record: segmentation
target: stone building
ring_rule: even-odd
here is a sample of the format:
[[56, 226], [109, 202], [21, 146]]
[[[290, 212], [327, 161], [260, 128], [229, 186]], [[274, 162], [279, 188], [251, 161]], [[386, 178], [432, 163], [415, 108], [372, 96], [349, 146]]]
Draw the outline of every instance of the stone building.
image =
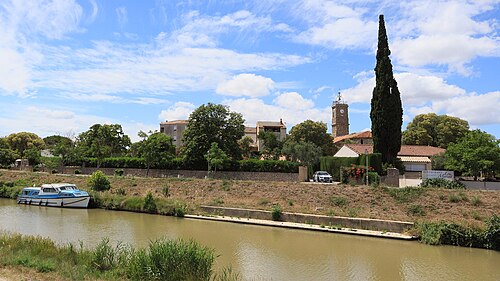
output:
[[349, 133], [348, 107], [348, 105], [344, 102], [339, 91], [337, 100], [333, 102], [332, 107], [332, 134], [333, 138], [342, 136], [350, 134]]
[[188, 123], [188, 120], [175, 120], [173, 121], [168, 121], [160, 123], [160, 132], [172, 137], [173, 141], [173, 145], [174, 144], [176, 148], [176, 152], [178, 152], [180, 148], [183, 144], [182, 139], [183, 133]]

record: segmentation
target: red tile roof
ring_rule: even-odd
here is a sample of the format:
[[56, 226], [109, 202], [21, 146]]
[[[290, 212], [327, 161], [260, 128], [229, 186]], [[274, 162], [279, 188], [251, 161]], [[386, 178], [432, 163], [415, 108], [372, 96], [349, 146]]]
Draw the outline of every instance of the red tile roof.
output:
[[[402, 145], [398, 156], [426, 156], [428, 157], [445, 152], [445, 149], [431, 146], [407, 145]], [[370, 144], [344, 144], [349, 148], [359, 154], [364, 154], [366, 149], [369, 153], [373, 153], [373, 146]]]
[[353, 139], [370, 139], [372, 138], [372, 134], [371, 131], [366, 131], [362, 132], [359, 132], [337, 137], [334, 138], [334, 143], [336, 143], [344, 140]]

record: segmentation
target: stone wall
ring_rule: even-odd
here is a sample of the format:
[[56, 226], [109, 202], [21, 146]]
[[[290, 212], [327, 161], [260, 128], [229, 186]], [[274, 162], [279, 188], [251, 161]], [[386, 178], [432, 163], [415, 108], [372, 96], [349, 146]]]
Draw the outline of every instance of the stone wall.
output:
[[[282, 221], [330, 226], [339, 226], [349, 228], [372, 230], [396, 232], [401, 233], [413, 227], [413, 223], [409, 222], [394, 221], [362, 218], [355, 218], [332, 216], [313, 215], [297, 213], [288, 213], [284, 212], [281, 217]], [[273, 219], [270, 211], [257, 210], [233, 208], [229, 208], [208, 206], [200, 206], [201, 210], [209, 214], [220, 215], [235, 217], [269, 220]]]
[[500, 190], [500, 182], [496, 182], [478, 181], [461, 181], [463, 180], [459, 181], [464, 184], [466, 187], [466, 189], [481, 190]]
[[[279, 181], [286, 182], [297, 182], [299, 178], [299, 173], [286, 173], [264, 172], [246, 172], [224, 171], [217, 171], [213, 176], [213, 178], [220, 179], [243, 180]], [[149, 169], [149, 177], [160, 178], [169, 177], [192, 178], [205, 178], [207, 175], [207, 171], [191, 170], [176, 170], [154, 169]], [[97, 168], [83, 167], [64, 167], [63, 173], [70, 174], [74, 174], [75, 170], [79, 170], [83, 174], [91, 174], [97, 170]], [[129, 176], [146, 177], [147, 170], [145, 169], [123, 168], [124, 176]], [[98, 168], [107, 175], [112, 176], [118, 168]]]

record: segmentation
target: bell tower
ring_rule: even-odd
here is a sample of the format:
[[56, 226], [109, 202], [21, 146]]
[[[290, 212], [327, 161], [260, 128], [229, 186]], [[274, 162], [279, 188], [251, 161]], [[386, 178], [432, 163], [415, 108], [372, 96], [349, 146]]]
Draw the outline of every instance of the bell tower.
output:
[[332, 104], [332, 135], [334, 138], [337, 137], [350, 134], [349, 133], [348, 108], [348, 105], [343, 101], [340, 91], [337, 98]]

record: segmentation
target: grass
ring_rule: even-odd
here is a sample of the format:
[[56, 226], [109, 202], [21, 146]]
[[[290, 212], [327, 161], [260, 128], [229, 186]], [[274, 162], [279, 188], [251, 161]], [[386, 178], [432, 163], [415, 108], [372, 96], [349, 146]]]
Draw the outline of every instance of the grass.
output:
[[410, 205], [407, 210], [407, 214], [411, 216], [425, 216], [426, 213], [423, 206], [421, 205]]
[[385, 188], [386, 192], [392, 197], [399, 203], [406, 203], [411, 202], [423, 195], [426, 191], [425, 189], [417, 187], [406, 187], [404, 188]]
[[339, 196], [330, 196], [329, 201], [332, 206], [343, 207], [347, 205], [348, 205], [349, 202], [348, 202], [347, 198]]
[[481, 199], [477, 196], [474, 196], [471, 201], [471, 203], [472, 205], [477, 207], [478, 206], [482, 204], [482, 203]]
[[38, 272], [55, 274], [69, 280], [212, 280], [240, 280], [240, 276], [229, 267], [217, 272], [213, 269], [215, 258], [214, 250], [201, 245], [194, 241], [161, 239], [151, 242], [147, 248], [136, 249], [120, 243], [113, 245], [105, 238], [93, 249], [85, 249], [81, 243], [78, 248], [71, 244], [63, 246], [58, 246], [52, 241], [46, 238], [0, 233], [0, 265], [7, 266], [33, 268]]

